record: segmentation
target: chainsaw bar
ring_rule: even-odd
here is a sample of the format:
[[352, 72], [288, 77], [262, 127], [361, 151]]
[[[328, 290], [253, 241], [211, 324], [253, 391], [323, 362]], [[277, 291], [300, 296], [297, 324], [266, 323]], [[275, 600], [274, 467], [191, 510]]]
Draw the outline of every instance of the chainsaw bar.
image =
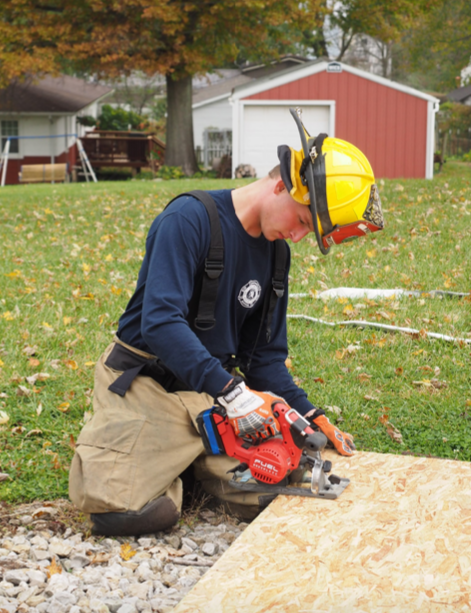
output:
[[325, 479], [323, 485], [315, 492], [308, 488], [289, 486], [285, 486], [257, 483], [242, 482], [238, 480], [235, 474], [228, 484], [237, 489], [248, 492], [267, 494], [273, 494], [303, 496], [317, 498], [334, 499], [338, 498], [349, 484], [350, 480], [346, 478], [340, 478], [333, 475]]

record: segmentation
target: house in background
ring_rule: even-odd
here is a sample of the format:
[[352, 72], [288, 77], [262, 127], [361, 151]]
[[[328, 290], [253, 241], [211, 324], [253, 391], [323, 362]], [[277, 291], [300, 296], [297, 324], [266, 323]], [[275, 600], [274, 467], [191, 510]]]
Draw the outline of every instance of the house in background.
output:
[[210, 166], [215, 158], [219, 158], [226, 154], [231, 154], [232, 148], [232, 110], [229, 100], [234, 88], [252, 82], [256, 80], [308, 62], [307, 58], [294, 55], [287, 55], [279, 60], [266, 64], [248, 64], [240, 69], [222, 69], [218, 71], [193, 80], [193, 116], [194, 142], [197, 153], [198, 161], [205, 166]]
[[459, 103], [471, 106], [471, 83], [469, 85], [462, 87], [453, 90], [447, 94], [447, 99], [453, 102]]
[[[284, 70], [251, 78], [241, 73], [231, 82], [216, 84], [194, 95], [194, 119], [195, 143], [202, 145], [205, 132], [228, 132], [230, 136], [233, 170], [241, 163], [254, 166], [260, 178], [278, 163], [277, 146], [284, 143], [300, 150], [301, 144], [296, 125], [289, 112], [289, 108], [299, 106], [303, 109], [303, 120], [306, 128], [313, 135], [323, 132], [351, 142], [363, 151], [370, 161], [376, 176], [392, 178], [433, 178], [433, 167], [435, 114], [438, 110], [439, 100], [418, 90], [343, 63], [320, 59], [300, 63]], [[234, 88], [230, 94], [227, 90], [231, 84]]]
[[113, 91], [111, 87], [95, 84], [70, 76], [46, 77], [37, 81], [15, 82], [0, 91], [0, 117], [1, 149], [3, 153], [8, 136], [19, 136], [19, 139], [11, 139], [6, 179], [6, 184], [18, 184], [21, 165], [59, 163], [67, 163], [71, 169], [77, 162], [76, 136], [82, 136], [86, 129], [77, 122], [77, 117], [89, 115], [95, 117], [99, 116], [101, 101]]

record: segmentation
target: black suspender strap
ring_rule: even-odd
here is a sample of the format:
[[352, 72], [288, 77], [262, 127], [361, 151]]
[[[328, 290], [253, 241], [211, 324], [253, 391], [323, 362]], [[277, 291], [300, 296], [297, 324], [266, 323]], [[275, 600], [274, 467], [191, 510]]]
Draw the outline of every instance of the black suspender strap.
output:
[[215, 326], [216, 322], [214, 314], [219, 282], [219, 278], [223, 271], [224, 267], [224, 249], [222, 233], [217, 208], [213, 199], [207, 192], [200, 190], [193, 190], [193, 191], [181, 194], [177, 197], [186, 196], [191, 196], [199, 200], [205, 207], [209, 217], [210, 225], [210, 246], [207, 258], [206, 258], [197, 314], [193, 325], [200, 330], [210, 330]]
[[284, 240], [275, 240], [274, 269], [272, 280], [272, 287], [273, 291], [268, 294], [270, 295], [266, 319], [266, 337], [268, 343], [271, 339], [271, 326], [275, 307], [278, 299], [284, 296], [285, 288], [284, 282], [285, 278], [287, 259], [287, 246]]
[[[209, 252], [206, 259], [197, 313], [194, 324], [197, 329], [204, 330], [211, 330], [216, 324], [214, 313], [220, 276], [224, 268], [224, 246], [217, 208], [213, 199], [208, 193], [201, 190], [194, 190], [177, 196], [179, 197], [187, 195], [194, 197], [202, 202], [206, 209], [209, 217], [211, 237]], [[272, 286], [272, 291], [267, 292], [263, 306], [261, 321], [253, 349], [245, 370], [250, 368], [250, 363], [258, 343], [263, 326], [266, 321], [266, 341], [271, 342], [271, 326], [274, 312], [278, 298], [283, 297], [285, 289], [284, 285], [287, 265], [288, 247], [284, 240], [274, 240], [274, 256]]]
[[272, 291], [267, 292], [264, 301], [260, 324], [252, 351], [243, 371], [248, 372], [250, 368], [251, 362], [259, 340], [264, 323], [266, 322], [266, 340], [268, 344], [271, 339], [271, 326], [274, 312], [276, 305], [278, 299], [284, 296], [285, 288], [284, 283], [286, 272], [288, 248], [284, 240], [279, 239], [274, 241], [275, 250], [274, 255], [274, 264], [272, 282]]

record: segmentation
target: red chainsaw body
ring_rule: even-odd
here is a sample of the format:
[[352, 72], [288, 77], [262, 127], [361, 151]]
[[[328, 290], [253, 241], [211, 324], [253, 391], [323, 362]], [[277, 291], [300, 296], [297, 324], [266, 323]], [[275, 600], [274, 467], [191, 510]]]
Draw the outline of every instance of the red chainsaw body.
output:
[[[298, 467], [302, 451], [294, 442], [291, 431], [291, 424], [300, 417], [296, 411], [281, 403], [277, 403], [272, 407], [280, 425], [282, 438], [271, 438], [262, 442], [258, 445], [252, 445], [236, 435], [226, 416], [214, 415], [214, 422], [224, 445], [226, 454], [237, 459], [241, 462], [247, 464], [253, 476], [257, 481], [268, 484], [277, 484]], [[311, 428], [305, 428], [306, 435], [314, 432]]]

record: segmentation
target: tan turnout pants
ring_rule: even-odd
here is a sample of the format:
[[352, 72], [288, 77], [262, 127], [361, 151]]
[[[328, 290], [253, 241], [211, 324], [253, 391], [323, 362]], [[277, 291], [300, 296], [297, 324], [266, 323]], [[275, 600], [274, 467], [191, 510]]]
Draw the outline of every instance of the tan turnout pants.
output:
[[[187, 391], [168, 393], [151, 377], [137, 376], [123, 398], [107, 389], [121, 373], [106, 366], [105, 362], [114, 345], [113, 342], [105, 351], [96, 365], [94, 395], [94, 415], [85, 425], [79, 437], [69, 476], [69, 494], [74, 504], [86, 513], [96, 513], [138, 511], [148, 502], [163, 495], [168, 496], [181, 512], [182, 496], [182, 482], [179, 475], [193, 463], [196, 480], [200, 480], [205, 491], [234, 506], [242, 505], [255, 509], [258, 505], [258, 494], [240, 492], [227, 484], [231, 477], [227, 472], [239, 462], [227, 456], [207, 456], [196, 428], [196, 418], [199, 413], [211, 407], [214, 400], [207, 394]], [[117, 341], [126, 347], [145, 357], [151, 356]]]

